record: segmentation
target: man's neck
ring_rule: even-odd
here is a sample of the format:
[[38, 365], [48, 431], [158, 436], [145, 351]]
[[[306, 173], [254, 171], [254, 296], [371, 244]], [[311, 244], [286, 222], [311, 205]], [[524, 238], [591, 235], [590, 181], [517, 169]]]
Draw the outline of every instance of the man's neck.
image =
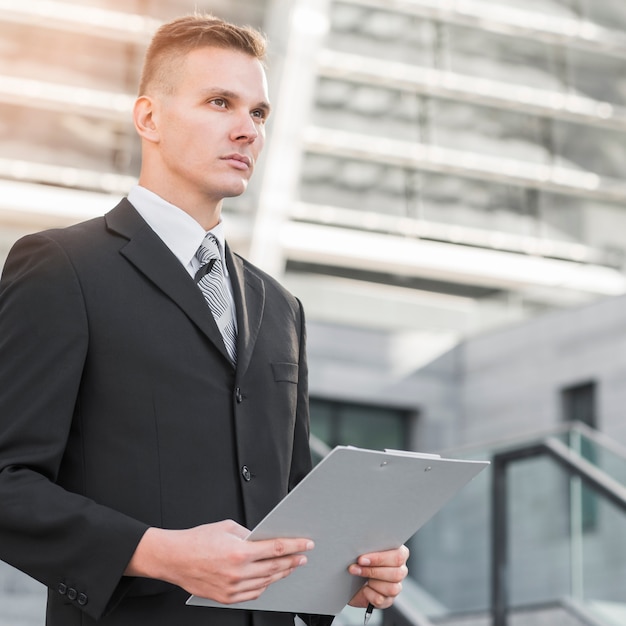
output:
[[195, 198], [169, 190], [157, 184], [152, 184], [144, 178], [140, 177], [138, 184], [152, 192], [189, 215], [202, 226], [205, 231], [209, 231], [213, 228], [220, 222], [223, 200], [215, 200], [202, 196]]

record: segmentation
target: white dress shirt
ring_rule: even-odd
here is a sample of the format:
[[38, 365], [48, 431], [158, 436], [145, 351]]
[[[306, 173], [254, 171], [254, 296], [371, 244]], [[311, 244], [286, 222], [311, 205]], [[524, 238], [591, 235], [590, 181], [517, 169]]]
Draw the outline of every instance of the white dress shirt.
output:
[[233, 295], [233, 291], [224, 254], [225, 246], [224, 226], [222, 220], [211, 230], [207, 231], [193, 218], [187, 213], [146, 188], [137, 185], [132, 187], [128, 195], [128, 199], [141, 216], [181, 263], [193, 279], [201, 264], [195, 255], [204, 238], [208, 232], [212, 233], [219, 243], [224, 276], [233, 306], [236, 311]]

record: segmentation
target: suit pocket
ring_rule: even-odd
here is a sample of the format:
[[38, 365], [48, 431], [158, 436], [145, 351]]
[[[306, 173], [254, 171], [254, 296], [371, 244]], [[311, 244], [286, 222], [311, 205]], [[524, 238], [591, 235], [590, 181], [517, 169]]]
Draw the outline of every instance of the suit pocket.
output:
[[293, 363], [271, 363], [275, 382], [290, 382], [296, 384], [298, 383], [298, 365]]

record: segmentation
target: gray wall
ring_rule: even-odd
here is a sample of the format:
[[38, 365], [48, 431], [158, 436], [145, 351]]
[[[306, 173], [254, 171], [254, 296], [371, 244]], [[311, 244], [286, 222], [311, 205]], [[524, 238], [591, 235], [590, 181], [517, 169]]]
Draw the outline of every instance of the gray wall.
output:
[[[492, 332], [467, 340], [442, 357], [414, 374], [411, 383], [425, 392], [419, 399], [422, 419], [430, 425], [421, 432], [441, 434], [438, 444], [445, 448], [479, 444], [551, 428], [561, 422], [561, 389], [591, 380], [597, 383], [597, 417], [599, 430], [626, 445], [626, 421], [624, 414], [626, 396], [626, 297], [617, 297], [603, 300], [580, 308], [553, 312], [516, 326]], [[432, 390], [446, 388], [457, 396], [456, 403]]]
[[[561, 423], [561, 389], [591, 380], [597, 381], [598, 428], [626, 446], [626, 421], [623, 408], [626, 400], [626, 296], [605, 299], [582, 307], [552, 312], [519, 324], [470, 338], [422, 366], [418, 364], [411, 370], [398, 368], [394, 358], [401, 353], [402, 333], [343, 328], [335, 325], [310, 322], [308, 344], [312, 393], [318, 396], [412, 408], [417, 416], [411, 448], [437, 451], [492, 442], [552, 428]], [[409, 352], [412, 347], [408, 338], [404, 346]]]

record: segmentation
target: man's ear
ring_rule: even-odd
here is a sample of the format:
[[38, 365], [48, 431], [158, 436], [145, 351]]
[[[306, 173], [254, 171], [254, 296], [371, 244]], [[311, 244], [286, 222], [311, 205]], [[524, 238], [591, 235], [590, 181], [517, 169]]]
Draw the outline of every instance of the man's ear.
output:
[[133, 110], [133, 119], [136, 130], [142, 139], [153, 142], [159, 142], [159, 135], [157, 122], [156, 105], [155, 101], [151, 98], [147, 96], [140, 96], [135, 102]]

